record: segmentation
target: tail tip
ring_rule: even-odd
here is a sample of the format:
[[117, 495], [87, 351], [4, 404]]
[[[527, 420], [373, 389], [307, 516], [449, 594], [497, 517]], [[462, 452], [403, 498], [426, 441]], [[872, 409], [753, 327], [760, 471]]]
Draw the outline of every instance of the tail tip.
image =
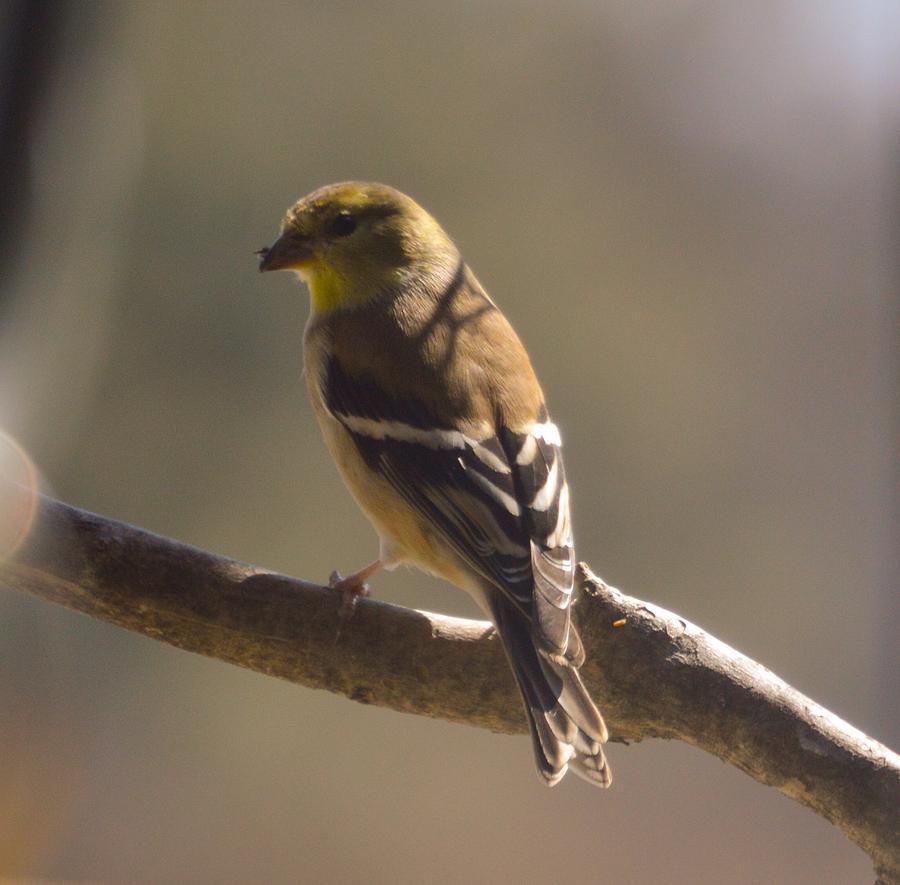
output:
[[612, 785], [612, 772], [603, 752], [600, 748], [596, 754], [589, 756], [579, 756], [572, 762], [572, 769], [575, 774], [593, 785], [606, 789]]

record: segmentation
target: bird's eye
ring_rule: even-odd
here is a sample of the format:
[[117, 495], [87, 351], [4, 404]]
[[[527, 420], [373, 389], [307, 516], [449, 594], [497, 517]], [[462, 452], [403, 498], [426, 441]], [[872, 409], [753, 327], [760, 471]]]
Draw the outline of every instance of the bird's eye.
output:
[[355, 217], [348, 212], [343, 211], [336, 216], [332, 224], [332, 229], [335, 235], [343, 237], [350, 235], [356, 229], [357, 223]]

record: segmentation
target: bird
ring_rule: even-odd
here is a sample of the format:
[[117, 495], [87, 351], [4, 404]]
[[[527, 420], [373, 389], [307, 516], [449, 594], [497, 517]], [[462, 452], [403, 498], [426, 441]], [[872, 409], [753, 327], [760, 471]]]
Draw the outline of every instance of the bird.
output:
[[537, 770], [547, 786], [558, 784], [569, 768], [592, 784], [608, 788], [612, 777], [603, 748], [608, 730], [580, 675], [586, 652], [571, 615], [575, 565], [569, 497], [558, 426], [550, 420], [542, 390], [521, 339], [479, 282], [442, 226], [412, 198], [385, 184], [349, 181], [323, 186], [297, 201], [286, 213], [275, 243], [258, 251], [260, 271], [292, 270], [308, 286], [311, 308], [304, 334], [304, 374], [314, 413], [343, 480], [380, 537], [378, 559], [343, 579], [335, 572], [332, 585], [353, 599], [367, 592], [367, 581], [377, 570], [409, 563], [468, 592], [494, 625], [519, 688], [527, 716]]

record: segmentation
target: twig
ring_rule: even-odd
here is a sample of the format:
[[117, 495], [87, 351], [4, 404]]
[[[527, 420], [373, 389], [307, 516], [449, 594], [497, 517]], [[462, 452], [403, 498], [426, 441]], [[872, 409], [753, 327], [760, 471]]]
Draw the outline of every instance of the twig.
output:
[[[30, 594], [182, 648], [304, 685], [340, 693], [353, 700], [514, 734], [526, 729], [520, 702], [501, 649], [488, 624], [410, 610], [362, 598], [351, 621], [340, 622], [340, 594], [316, 585], [258, 569], [41, 497], [28, 539], [0, 567], [0, 585]], [[582, 597], [576, 609], [589, 655], [582, 675], [606, 715], [614, 740], [631, 741], [648, 737], [677, 738], [712, 753], [803, 804], [835, 824], [873, 858], [880, 883], [900, 883], [900, 757], [799, 693], [767, 670], [676, 615], [610, 588], [581, 566]]]

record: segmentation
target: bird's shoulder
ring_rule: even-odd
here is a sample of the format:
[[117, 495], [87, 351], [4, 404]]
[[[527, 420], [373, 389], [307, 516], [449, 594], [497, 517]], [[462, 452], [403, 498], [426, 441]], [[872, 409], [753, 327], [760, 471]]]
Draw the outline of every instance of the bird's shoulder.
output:
[[436, 291], [423, 291], [414, 287], [386, 298], [377, 299], [352, 310], [337, 312], [321, 321], [311, 331], [317, 340], [324, 342], [322, 358], [347, 383], [398, 400], [419, 402], [442, 427], [467, 422], [518, 429], [532, 423], [542, 407], [543, 395], [526, 350], [515, 331], [467, 266], [461, 264], [449, 284]]

